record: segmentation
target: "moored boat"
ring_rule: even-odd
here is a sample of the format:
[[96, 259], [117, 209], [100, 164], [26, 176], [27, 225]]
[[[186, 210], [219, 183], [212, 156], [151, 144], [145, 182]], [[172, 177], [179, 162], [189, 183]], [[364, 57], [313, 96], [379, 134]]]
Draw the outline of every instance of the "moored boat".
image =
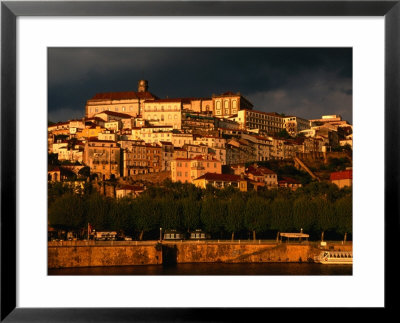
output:
[[339, 265], [348, 264], [352, 264], [353, 262], [353, 258], [352, 251], [322, 251], [319, 256], [318, 256], [314, 259], [316, 263], [327, 264], [341, 264]]

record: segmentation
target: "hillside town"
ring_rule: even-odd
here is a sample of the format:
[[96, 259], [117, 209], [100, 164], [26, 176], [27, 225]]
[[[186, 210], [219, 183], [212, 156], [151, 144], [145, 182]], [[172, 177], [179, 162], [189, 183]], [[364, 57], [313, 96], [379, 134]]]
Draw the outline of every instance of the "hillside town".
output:
[[326, 164], [333, 158], [348, 158], [351, 162], [352, 140], [352, 126], [339, 115], [323, 115], [309, 121], [301, 116], [287, 115], [275, 111], [265, 112], [269, 107], [256, 107], [241, 93], [226, 92], [205, 97], [160, 98], [149, 90], [149, 81], [139, 80], [136, 91], [98, 93], [86, 101], [84, 118], [55, 123], [48, 122], [48, 151], [49, 155], [48, 182], [63, 182], [78, 186], [89, 180], [114, 183], [110, 196], [118, 198], [127, 196], [134, 197], [145, 191], [148, 183], [159, 183], [166, 179], [176, 182], [189, 183], [201, 188], [211, 185], [216, 188], [231, 186], [243, 191], [286, 187], [295, 190], [304, 184], [297, 178], [288, 176], [268, 167], [269, 163], [290, 163], [319, 182], [325, 180], [336, 184], [340, 188], [351, 185], [352, 177], [351, 164], [339, 171], [317, 174], [314, 163]]

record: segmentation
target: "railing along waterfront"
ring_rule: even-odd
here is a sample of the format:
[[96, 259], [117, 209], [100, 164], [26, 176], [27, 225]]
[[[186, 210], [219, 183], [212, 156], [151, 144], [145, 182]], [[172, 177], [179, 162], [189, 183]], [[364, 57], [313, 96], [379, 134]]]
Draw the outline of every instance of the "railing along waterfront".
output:
[[[321, 247], [321, 241], [309, 241], [305, 240], [299, 241], [278, 241], [274, 239], [267, 240], [263, 239], [250, 240], [246, 239], [244, 240], [238, 239], [236, 240], [161, 240], [163, 241], [155, 240], [147, 240], [141, 241], [137, 240], [129, 241], [108, 241], [90, 240], [56, 241], [47, 242], [49, 247], [64, 246], [116, 246], [155, 245], [160, 243], [165, 244], [231, 244], [238, 245], [242, 244], [244, 245], [248, 244], [255, 245], [259, 244], [268, 245], [288, 244], [295, 245], [309, 245], [315, 247]], [[340, 246], [340, 245], [349, 246], [353, 245], [351, 241], [326, 241], [326, 248], [333, 245]]]

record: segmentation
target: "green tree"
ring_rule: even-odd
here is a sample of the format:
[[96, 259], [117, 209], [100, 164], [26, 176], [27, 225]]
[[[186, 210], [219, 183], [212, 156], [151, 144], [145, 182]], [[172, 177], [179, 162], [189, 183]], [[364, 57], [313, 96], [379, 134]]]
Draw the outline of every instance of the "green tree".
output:
[[68, 193], [58, 197], [49, 207], [48, 210], [48, 221], [50, 225], [56, 228], [63, 229], [78, 229], [84, 226], [85, 220], [84, 204], [80, 196], [70, 193]]
[[125, 197], [121, 199], [115, 200], [114, 207], [115, 212], [114, 217], [114, 222], [117, 230], [122, 230], [126, 234], [132, 235], [134, 231], [134, 220], [132, 208], [132, 198]]
[[184, 228], [188, 231], [193, 230], [199, 228], [200, 222], [201, 202], [190, 198], [184, 198], [186, 199], [182, 199], [181, 203], [182, 207], [182, 224]]
[[313, 201], [304, 196], [295, 200], [293, 204], [293, 218], [292, 216], [293, 224], [293, 229], [300, 231], [301, 228], [306, 231], [311, 231], [314, 225], [316, 216], [316, 207]]
[[342, 198], [336, 201], [335, 206], [337, 221], [337, 229], [338, 233], [344, 234], [344, 241], [348, 240], [347, 239], [347, 235], [348, 233], [352, 233], [352, 196], [349, 195]]
[[95, 192], [88, 196], [85, 202], [87, 211], [87, 219], [89, 223], [93, 226], [96, 231], [109, 230], [111, 222], [109, 218], [110, 217], [109, 208], [110, 205], [105, 197], [101, 195], [97, 192]]
[[325, 231], [329, 230], [334, 229], [335, 215], [335, 210], [332, 203], [328, 200], [321, 197], [314, 199], [314, 203], [316, 208], [316, 212], [315, 227], [321, 234], [321, 241], [324, 241], [324, 237]]
[[90, 177], [90, 167], [86, 166], [82, 168], [78, 171], [78, 175], [80, 175], [82, 177], [86, 178]]
[[201, 222], [203, 226], [203, 229], [210, 233], [215, 234], [223, 230], [223, 221], [225, 217], [226, 207], [226, 202], [212, 198], [207, 199], [203, 200], [200, 216]]
[[164, 199], [159, 202], [161, 207], [161, 212], [158, 216], [160, 219], [161, 227], [165, 229], [180, 229], [181, 227], [181, 204], [179, 200], [168, 200]]
[[160, 217], [162, 210], [160, 201], [156, 200], [146, 197], [138, 197], [135, 201], [133, 210], [135, 227], [140, 231], [139, 239], [143, 241], [143, 236], [145, 232], [151, 231], [153, 229], [157, 228], [157, 226], [160, 222]]
[[280, 132], [276, 133], [276, 136], [284, 139], [288, 139], [292, 138], [289, 133], [288, 133], [286, 129], [281, 130]]
[[290, 200], [285, 200], [281, 198], [276, 198], [271, 204], [271, 229], [276, 230], [277, 232], [277, 241], [279, 238], [279, 233], [292, 229], [293, 225], [292, 220], [292, 204]]
[[246, 205], [241, 194], [234, 194], [228, 202], [225, 214], [224, 227], [226, 231], [231, 233], [231, 239], [234, 240], [235, 232], [240, 231], [243, 227], [243, 216], [245, 209]]
[[246, 209], [244, 213], [244, 222], [246, 229], [253, 233], [253, 240], [257, 239], [256, 238], [256, 232], [266, 231], [270, 227], [269, 218], [270, 212], [269, 201], [263, 198], [256, 196], [248, 198], [247, 202]]

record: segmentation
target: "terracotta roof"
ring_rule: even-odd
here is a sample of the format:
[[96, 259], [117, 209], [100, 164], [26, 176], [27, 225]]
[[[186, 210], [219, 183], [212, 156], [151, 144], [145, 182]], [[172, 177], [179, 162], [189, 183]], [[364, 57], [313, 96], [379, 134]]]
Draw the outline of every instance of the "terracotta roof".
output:
[[238, 167], [242, 168], [246, 165], [244, 164], [237, 164], [233, 165], [230, 165], [231, 168], [240, 168]]
[[156, 148], [160, 149], [161, 148], [158, 144], [154, 143], [154, 144], [149, 143], [145, 143], [145, 146], [151, 148]]
[[251, 169], [253, 170], [250, 170], [246, 173], [254, 175], [255, 176], [263, 176], [265, 175], [261, 172], [255, 169]]
[[239, 96], [242, 94], [238, 93], [233, 93], [232, 91], [229, 91], [225, 92], [221, 94], [217, 95], [213, 95], [213, 97], [228, 96]]
[[104, 120], [98, 117], [91, 117], [93, 118], [89, 118], [85, 119], [85, 122], [92, 122], [92, 120], [97, 121], [105, 122], [104, 121]]
[[264, 175], [267, 174], [276, 174], [276, 173], [269, 169], [265, 167], [261, 166], [255, 167], [252, 165], [251, 165], [247, 168], [247, 172], [256, 173], [254, 174], [260, 173]]
[[182, 99], [194, 101], [199, 100], [212, 100], [212, 98], [206, 97], [184, 97], [186, 98], [182, 98]]
[[197, 156], [196, 156], [192, 158], [176, 158], [172, 160], [183, 160], [190, 161], [197, 160], [208, 161], [215, 162], [219, 162], [221, 161], [213, 157], [211, 159], [207, 159], [202, 156], [203, 155], [199, 155]]
[[130, 118], [132, 117], [128, 114], [121, 113], [112, 111], [105, 110], [107, 111], [100, 112], [96, 114], [96, 116], [100, 114], [105, 114], [113, 116], [118, 116], [122, 118]]
[[107, 140], [103, 140], [93, 139], [91, 138], [95, 138], [97, 137], [92, 137], [90, 138], [89, 138], [88, 142], [92, 142], [105, 143], [116, 143], [116, 141]]
[[288, 177], [282, 177], [282, 179], [277, 182], [280, 184], [286, 184], [284, 183], [293, 184], [300, 184], [300, 182], [292, 178]]
[[86, 128], [90, 127], [91, 129], [92, 127], [95, 128], [96, 124], [90, 121], [89, 121], [85, 122], [85, 124]]
[[190, 103], [191, 101], [190, 99], [184, 98], [165, 98], [165, 99], [147, 100], [146, 99], [145, 103], [153, 103], [173, 102]]
[[352, 170], [346, 170], [344, 171], [334, 172], [330, 174], [330, 179], [331, 181], [338, 180], [348, 179], [352, 179]]
[[88, 101], [101, 100], [121, 100], [138, 99], [142, 99], [149, 100], [147, 99], [157, 98], [156, 96], [149, 92], [142, 92], [129, 91], [125, 92], [116, 92], [98, 93]]
[[202, 179], [218, 181], [224, 181], [237, 182], [241, 180], [243, 180], [240, 175], [226, 174], [208, 173], [205, 174], [197, 178], [198, 179]]

